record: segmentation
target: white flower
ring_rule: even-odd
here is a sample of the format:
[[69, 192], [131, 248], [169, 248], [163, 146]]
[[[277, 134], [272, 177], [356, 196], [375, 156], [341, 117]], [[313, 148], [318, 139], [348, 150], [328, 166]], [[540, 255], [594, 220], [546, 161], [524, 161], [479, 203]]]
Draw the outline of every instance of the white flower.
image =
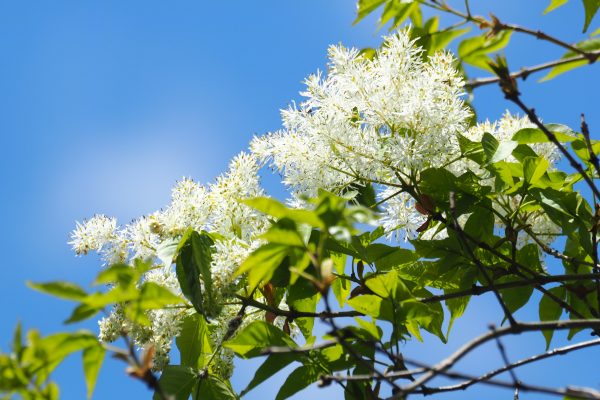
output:
[[[236, 287], [233, 274], [245, 257], [262, 243], [259, 237], [268, 227], [268, 221], [266, 216], [243, 204], [240, 200], [264, 195], [258, 176], [259, 165], [254, 155], [242, 153], [231, 161], [229, 171], [221, 176], [212, 185], [202, 186], [187, 177], [179, 181], [172, 190], [171, 201], [164, 209], [139, 218], [124, 227], [118, 227], [116, 219], [98, 215], [83, 223], [78, 222], [70, 243], [77, 254], [86, 254], [91, 251], [99, 252], [106, 264], [130, 261], [136, 257], [151, 261], [158, 259], [158, 249], [165, 243], [176, 243], [189, 228], [199, 231], [205, 230], [216, 234], [211, 270], [214, 297], [209, 303], [215, 305], [215, 310], [209, 310], [211, 314], [221, 311], [217, 318], [226, 324], [232, 311], [220, 304], [231, 299]], [[116, 306], [110, 315], [99, 322], [101, 341], [115, 341], [122, 332], [126, 332], [140, 348], [151, 345], [155, 348], [154, 368], [159, 370], [168, 364], [173, 338], [179, 333], [181, 323], [188, 311], [177, 308], [168, 308], [148, 311], [147, 316], [151, 323], [148, 327], [128, 321], [121, 306]], [[170, 265], [146, 273], [143, 280], [156, 283], [171, 290], [175, 295], [183, 296], [175, 273]], [[219, 367], [226, 376], [232, 369], [230, 352], [222, 351]]]
[[[466, 131], [471, 114], [461, 98], [463, 81], [453, 66], [453, 57], [447, 53], [438, 53], [424, 60], [420, 49], [410, 39], [409, 32], [405, 30], [384, 38], [385, 42], [374, 58], [369, 59], [361, 55], [358, 50], [333, 45], [329, 50], [329, 68], [326, 78], [319, 73], [306, 78], [305, 100], [299, 106], [293, 105], [282, 112], [283, 130], [252, 139], [251, 150], [265, 163], [269, 163], [283, 175], [283, 182], [293, 190], [294, 205], [301, 196], [314, 196], [319, 188], [340, 192], [356, 181], [398, 182], [396, 174], [401, 173], [416, 177], [425, 168], [442, 166], [452, 161], [460, 155], [457, 134]], [[404, 236], [413, 236], [423, 217], [413, 216], [414, 203], [405, 196], [391, 198], [383, 203], [384, 225], [389, 230], [403, 229]], [[378, 198], [385, 199], [389, 193], [383, 184]]]
[[416, 210], [415, 205], [415, 201], [406, 193], [395, 194], [398, 188], [389, 188], [380, 193], [379, 197], [383, 199], [390, 198], [386, 202], [386, 206], [383, 211], [383, 215], [379, 222], [384, 228], [390, 237], [406, 240], [416, 237], [418, 234], [417, 229], [426, 222], [427, 218]]
[[356, 50], [333, 45], [329, 51], [330, 60], [328, 76], [324, 79], [319, 73], [306, 79], [305, 102], [282, 112], [284, 130], [256, 138], [251, 142], [251, 150], [264, 161], [268, 161], [283, 174], [285, 182], [297, 192], [314, 195], [318, 187], [333, 190], [343, 188], [358, 177], [373, 179], [389, 178], [395, 169], [412, 171], [443, 164], [458, 153], [456, 134], [465, 130], [470, 113], [460, 98], [463, 81], [452, 65], [453, 59], [449, 54], [439, 53], [424, 61], [421, 56], [422, 49], [415, 47], [407, 30], [385, 38], [383, 47], [373, 59], [366, 59]]

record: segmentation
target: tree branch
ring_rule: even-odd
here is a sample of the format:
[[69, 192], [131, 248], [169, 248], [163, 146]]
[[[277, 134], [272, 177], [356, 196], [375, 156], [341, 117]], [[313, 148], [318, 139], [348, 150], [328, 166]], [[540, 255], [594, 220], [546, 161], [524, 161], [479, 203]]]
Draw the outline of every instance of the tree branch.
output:
[[[518, 71], [509, 74], [510, 78], [515, 79], [521, 78], [524, 80], [532, 73], [533, 73], [549, 69], [558, 66], [586, 60], [589, 58], [580, 54], [572, 57], [559, 59], [529, 67], [525, 67]], [[492, 77], [478, 78], [470, 80], [465, 83], [465, 87], [472, 89], [482, 86], [499, 82], [501, 79], [496, 76]], [[600, 50], [598, 50], [587, 53], [596, 57], [600, 57]]]
[[596, 329], [600, 328], [600, 319], [590, 319], [588, 320], [570, 320], [558, 321], [519, 323], [518, 325], [505, 327], [494, 330], [477, 337], [464, 345], [450, 356], [431, 368], [431, 370], [424, 374], [409, 385], [403, 388], [400, 393], [406, 394], [412, 392], [420, 386], [422, 386], [441, 373], [446, 371], [453, 367], [459, 360], [483, 344], [502, 336], [520, 334], [524, 332], [548, 330], [562, 330], [574, 328], [591, 328]]
[[488, 380], [504, 372], [512, 370], [522, 366], [548, 358], [569, 353], [580, 349], [600, 345], [600, 338], [592, 340], [558, 348], [527, 358], [518, 361], [487, 373], [479, 377], [465, 381], [459, 384], [439, 387], [435, 389], [442, 391], [448, 391], [463, 390], [477, 383]]

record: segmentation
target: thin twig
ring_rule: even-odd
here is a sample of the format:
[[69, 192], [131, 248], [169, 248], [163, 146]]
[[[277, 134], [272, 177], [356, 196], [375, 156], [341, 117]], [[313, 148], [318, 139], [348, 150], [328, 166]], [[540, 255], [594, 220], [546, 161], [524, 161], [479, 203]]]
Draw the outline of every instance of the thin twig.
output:
[[[521, 78], [524, 80], [532, 73], [550, 69], [554, 67], [587, 60], [587, 56], [578, 55], [576, 56], [555, 60], [529, 67], [525, 67], [518, 71], [510, 73], [510, 78], [515, 79]], [[465, 87], [472, 89], [482, 86], [499, 82], [500, 78], [496, 76], [492, 77], [478, 78], [470, 80], [465, 83]], [[588, 53], [596, 57], [600, 57], [600, 50], [596, 50]]]
[[566, 354], [577, 350], [594, 346], [600, 345], [600, 338], [576, 344], [562, 347], [551, 350], [544, 353], [529, 357], [497, 369], [480, 376], [473, 379], [470, 379], [455, 385], [444, 386], [437, 388], [441, 391], [447, 391], [464, 390], [477, 383], [488, 380], [502, 373], [519, 367], [525, 365], [533, 363], [544, 359]]
[[550, 330], [562, 330], [574, 328], [591, 328], [596, 329], [600, 328], [600, 319], [590, 319], [586, 320], [573, 320], [555, 321], [520, 323], [514, 326], [508, 326], [491, 331], [479, 336], [467, 343], [450, 356], [432, 367], [430, 371], [424, 374], [406, 387], [402, 388], [401, 393], [411, 393], [420, 386], [424, 385], [439, 374], [448, 370], [454, 366], [458, 361], [478, 347], [497, 337], [520, 334], [524, 332]]
[[[495, 285], [498, 290], [506, 289], [531, 285], [536, 283], [542, 285], [552, 283], [562, 283], [570, 281], [586, 281], [600, 278], [600, 273], [598, 274], [569, 274], [548, 276], [542, 275], [533, 278], [516, 281], [501, 283]], [[470, 289], [442, 294], [420, 299], [419, 301], [426, 303], [432, 303], [439, 302], [451, 299], [459, 298], [473, 295], [477, 296], [494, 290], [489, 286], [483, 286], [474, 285]]]
[[583, 57], [591, 63], [595, 62], [597, 60], [598, 56], [578, 48], [562, 40], [547, 34], [540, 30], [534, 30], [514, 24], [501, 22], [494, 17], [493, 22], [492, 30], [496, 31], [507, 30], [523, 33], [534, 37], [540, 40], [543, 40], [555, 44]]
[[[554, 388], [543, 386], [533, 385], [521, 383], [519, 388], [523, 391], [535, 392], [565, 397], [581, 399], [589, 399], [600, 400], [600, 393], [594, 389], [586, 387], [567, 386], [566, 388]], [[447, 386], [440, 387], [431, 387], [416, 389], [410, 392], [416, 394], [430, 395], [437, 393], [453, 391], [458, 390]], [[451, 379], [470, 380], [477, 379], [477, 377], [462, 373], [449, 371], [443, 371], [438, 374]], [[479, 382], [482, 384], [510, 389], [514, 387], [512, 382], [496, 380], [487, 380]], [[409, 363], [422, 368], [431, 368], [424, 363], [413, 360], [407, 360]], [[402, 398], [400, 393], [386, 400], [397, 400]]]
[[[504, 363], [505, 367], [508, 367], [511, 363], [509, 362], [507, 354], [504, 345], [499, 337], [494, 337], [495, 341]], [[515, 396], [517, 400], [518, 400], [518, 395], [519, 381], [513, 368], [507, 368], [508, 371], [514, 384], [516, 392]], [[489, 329], [494, 332], [496, 329], [495, 325], [491, 324]]]
[[[532, 123], [534, 123], [558, 149], [565, 157], [573, 168], [580, 174], [592, 191], [595, 196], [600, 199], [600, 191], [581, 165], [567, 150], [557, 138], [555, 134], [548, 129], [540, 120], [534, 110], [525, 105], [521, 99], [519, 92], [515, 89], [510, 91], [504, 90], [505, 96], [506, 98], [516, 104], [522, 111], [526, 113]], [[502, 78], [505, 82], [506, 77]]]

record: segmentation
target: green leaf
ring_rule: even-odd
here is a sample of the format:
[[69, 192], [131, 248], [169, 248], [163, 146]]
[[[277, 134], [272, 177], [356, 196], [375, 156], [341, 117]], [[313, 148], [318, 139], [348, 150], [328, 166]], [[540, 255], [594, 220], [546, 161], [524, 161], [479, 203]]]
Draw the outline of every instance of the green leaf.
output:
[[235, 275], [238, 276], [246, 272], [248, 273], [248, 290], [252, 291], [256, 287], [262, 282], [268, 282], [273, 275], [275, 271], [281, 264], [288, 254], [288, 250], [287, 246], [269, 243], [260, 247], [248, 256], [236, 271]]
[[[321, 296], [312, 283], [305, 279], [299, 279], [289, 287], [288, 294], [286, 300], [291, 309], [304, 312], [316, 312], [316, 307]], [[305, 338], [311, 338], [312, 334], [315, 318], [297, 318], [295, 321]]]
[[380, 340], [383, 334], [383, 332], [381, 328], [376, 325], [375, 321], [372, 322], [366, 321], [360, 318], [354, 317], [355, 320], [361, 328], [370, 334], [374, 339], [379, 340]]
[[526, 157], [523, 163], [523, 172], [525, 181], [529, 183], [531, 186], [535, 186], [542, 177], [547, 171], [550, 165], [548, 161], [542, 157], [531, 158], [533, 157]]
[[357, 7], [357, 16], [353, 24], [356, 24], [366, 16], [371, 13], [385, 2], [387, 0], [358, 0]]
[[402, 300], [410, 297], [410, 292], [402, 280], [398, 276], [398, 274], [395, 270], [384, 274], [377, 275], [365, 281], [366, 286], [374, 293], [379, 296], [384, 298], [388, 298], [396, 300]]
[[[188, 400], [189, 397], [198, 379], [197, 375], [193, 369], [179, 365], [168, 365], [163, 370], [158, 382], [162, 390], [167, 394], [174, 397], [175, 400]], [[159, 394], [155, 392], [153, 398], [155, 400], [163, 400]]]
[[550, 4], [548, 6], [544, 11], [544, 15], [563, 5], [567, 3], [569, 1], [567, 0], [551, 0]]
[[481, 142], [482, 147], [487, 159], [490, 160], [494, 155], [499, 146], [500, 143], [494, 136], [487, 132], [486, 131], [483, 135]]
[[214, 376], [210, 376], [200, 380], [194, 389], [194, 400], [220, 400], [237, 399], [237, 396], [229, 384]]
[[450, 313], [450, 319], [447, 330], [446, 336], [449, 336], [452, 327], [455, 320], [464, 314], [465, 311], [470, 299], [470, 296], [457, 297], [459, 298], [449, 299], [445, 300], [446, 307], [447, 307]]
[[255, 198], [242, 200], [243, 203], [253, 208], [277, 219], [288, 218], [298, 223], [306, 224], [310, 226], [323, 229], [325, 226], [323, 222], [315, 212], [307, 210], [297, 209], [291, 209], [274, 199], [266, 197], [259, 197]]
[[11, 350], [12, 352], [16, 357], [18, 361], [20, 361], [22, 350], [23, 352], [24, 347], [22, 335], [22, 326], [21, 322], [18, 322], [15, 328], [15, 330], [13, 334], [13, 338]]
[[[526, 286], [524, 287], [520, 287], [508, 289], [504, 289], [499, 291], [503, 300], [507, 307], [510, 312], [513, 313], [522, 307], [527, 303], [533, 292], [533, 286]], [[496, 280], [497, 284], [506, 283], [520, 280], [520, 278], [512, 277], [503, 277]]]
[[458, 55], [463, 61], [467, 63], [489, 71], [493, 72], [488, 64], [489, 59], [488, 54], [498, 51], [505, 47], [508, 44], [512, 31], [506, 30], [490, 37], [484, 35], [476, 36], [462, 41], [458, 47]]
[[[337, 277], [332, 284], [332, 289], [340, 307], [344, 307], [345, 301], [349, 297], [351, 290], [351, 282], [348, 280], [341, 277]], [[347, 256], [345, 254], [337, 253], [331, 253], [329, 257], [333, 260], [336, 273], [342, 275], [345, 271], [346, 260]]]
[[297, 347], [296, 343], [286, 334], [278, 328], [264, 321], [253, 321], [241, 330], [229, 341], [225, 342], [223, 346], [232, 350], [240, 356], [244, 358], [253, 357], [259, 354], [263, 348], [273, 346], [285, 346], [293, 348]]
[[114, 264], [99, 273], [94, 282], [95, 285], [106, 284], [111, 284], [115, 283], [121, 285], [119, 286], [127, 287], [135, 284], [141, 275], [141, 271], [134, 267], [124, 264]]
[[[548, 74], [541, 79], [540, 82], [546, 81], [552, 79], [561, 74], [578, 67], [589, 64], [589, 62], [586, 58], [582, 60], [580, 60], [556, 66], [549, 71]], [[600, 49], [600, 38], [591, 38], [578, 43], [574, 46], [587, 52], [595, 51]], [[562, 59], [571, 58], [580, 54], [570, 51], [563, 55]], [[593, 1], [599, 1], [597, 0], [590, 0]]]
[[[47, 336], [35, 341], [35, 346], [29, 346], [24, 353], [24, 358], [29, 364], [29, 372], [38, 373], [38, 379], [43, 380], [62, 362], [64, 358], [73, 353], [92, 346], [99, 346], [96, 336], [86, 331], [79, 331], [71, 333], [59, 333]], [[29, 341], [31, 344], [31, 337]]]
[[418, 258], [414, 251], [398, 247], [389, 246], [382, 243], [373, 243], [365, 249], [365, 261], [370, 264], [375, 264], [378, 271], [387, 271], [394, 267], [410, 262], [414, 261]]
[[493, 235], [495, 220], [494, 214], [491, 210], [492, 205], [489, 203], [489, 208], [483, 207], [477, 207], [469, 217], [465, 225], [464, 229], [470, 236], [475, 237], [483, 241], [489, 240]]
[[35, 283], [28, 281], [27, 286], [34, 290], [64, 299], [78, 301], [87, 296], [87, 292], [79, 286], [71, 282], [59, 281], [44, 283]]
[[361, 295], [350, 299], [347, 302], [353, 309], [363, 314], [389, 321], [394, 321], [394, 313], [390, 302], [381, 298], [381, 297], [374, 295]]
[[161, 242], [157, 247], [157, 255], [165, 267], [170, 267], [173, 263], [180, 244], [180, 240], [174, 238], [170, 238]]
[[83, 360], [83, 368], [85, 377], [87, 392], [87, 399], [91, 398], [95, 387], [98, 375], [106, 353], [106, 350], [100, 345], [95, 346], [91, 346], [83, 350], [82, 356]]
[[102, 310], [103, 307], [98, 307], [87, 305], [89, 304], [82, 303], [74, 309], [71, 315], [64, 323], [67, 324], [78, 322], [92, 317]]
[[583, 30], [584, 34], [586, 32], [595, 15], [597, 11], [600, 6], [600, 0], [583, 0], [583, 2], [585, 13], [585, 20]]
[[181, 332], [176, 338], [176, 344], [180, 354], [181, 362], [182, 366], [194, 368], [203, 368], [208, 357], [212, 354], [212, 346], [208, 327], [203, 316], [199, 314], [193, 314], [185, 318], [181, 325]]
[[[516, 141], [520, 144], [547, 143], [551, 141], [546, 134], [539, 128], [523, 128], [515, 133], [512, 138], [513, 141]], [[557, 124], [546, 124], [545, 127], [556, 136], [559, 142], [570, 142], [576, 139], [571, 129], [565, 125]]]
[[[589, 150], [585, 141], [581, 139], [577, 139], [571, 143], [571, 146], [578, 157], [587, 164], [591, 163], [590, 162], [590, 157]], [[597, 156], [600, 152], [600, 141], [592, 140], [591, 142], [592, 150]]]
[[[540, 321], [555, 321], [560, 319], [563, 311], [562, 307], [549, 296], [545, 293], [541, 299], [539, 305], [539, 315]], [[549, 289], [550, 293], [563, 300], [565, 299], [565, 288], [561, 286]], [[546, 350], [548, 350], [550, 346], [554, 331], [555, 330], [544, 330], [542, 332], [546, 341]]]
[[206, 299], [208, 307], [212, 310], [212, 280], [210, 271], [210, 267], [212, 260], [212, 248], [214, 241], [205, 233], [200, 234], [194, 231], [189, 230], [181, 240], [179, 253], [176, 262], [176, 271], [177, 277], [184, 295], [192, 304], [198, 313], [205, 315], [205, 306], [203, 298], [201, 280], [204, 284], [204, 288], [207, 292]]
[[[444, 49], [455, 39], [469, 32], [471, 28], [469, 27], [462, 29], [454, 29], [438, 31], [431, 33], [432, 38], [431, 42], [430, 53], [432, 53]], [[412, 4], [418, 4], [417, 2]]]
[[183, 302], [181, 298], [166, 288], [154, 282], [145, 282], [142, 286], [140, 291], [139, 306], [145, 310], [162, 308], [168, 305], [175, 305]]
[[248, 385], [239, 395], [242, 396], [272, 376], [280, 371], [298, 358], [297, 355], [291, 354], [272, 354], [267, 357], [265, 361], [256, 371], [254, 376]]
[[319, 376], [324, 372], [315, 366], [313, 365], [303, 365], [294, 370], [288, 377], [277, 394], [276, 400], [281, 400], [286, 399], [318, 380]]
[[381, 28], [388, 22], [389, 22], [393, 17], [394, 21], [390, 29], [394, 29], [404, 22], [415, 10], [418, 10], [418, 2], [406, 3], [401, 0], [387, 0], [384, 10], [380, 18], [379, 24], [379, 28]]
[[284, 217], [272, 225], [261, 237], [263, 239], [270, 243], [294, 247], [302, 248], [306, 247], [303, 237], [297, 228], [295, 222]]

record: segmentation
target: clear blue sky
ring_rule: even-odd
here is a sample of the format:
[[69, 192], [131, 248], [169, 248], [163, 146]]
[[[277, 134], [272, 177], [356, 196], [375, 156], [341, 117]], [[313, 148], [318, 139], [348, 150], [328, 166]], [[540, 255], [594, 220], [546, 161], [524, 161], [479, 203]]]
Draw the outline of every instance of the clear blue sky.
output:
[[[4, 2], [0, 5], [0, 139], [2, 185], [0, 245], [4, 275], [0, 283], [0, 298], [4, 305], [0, 328], [0, 348], [6, 349], [17, 319], [48, 334], [64, 329], [60, 322], [70, 314], [71, 304], [33, 292], [25, 287], [24, 280], [44, 281], [70, 279], [86, 286], [94, 278], [99, 265], [95, 257], [75, 258], [66, 243], [74, 222], [98, 213], [117, 216], [123, 223], [167, 204], [172, 183], [185, 175], [207, 183], [226, 168], [229, 159], [247, 146], [251, 136], [280, 128], [279, 110], [296, 98], [304, 77], [325, 65], [327, 45], [340, 42], [356, 47], [377, 46], [381, 33], [376, 31], [373, 17], [352, 28], [354, 0], [308, 0], [301, 2], [265, 0], [261, 1], [213, 2], [106, 1]], [[600, 126], [598, 65], [538, 86], [533, 75], [522, 89], [526, 99], [547, 122], [560, 122], [577, 126], [580, 112], [585, 112], [593, 132]], [[543, 19], [541, 13], [547, 2], [479, 1], [475, 13], [493, 11], [503, 19], [556, 33], [568, 41], [581, 40], [582, 8], [577, 0]], [[429, 361], [439, 359], [475, 333], [486, 331], [486, 324], [501, 314], [489, 296], [478, 307], [473, 303], [465, 317], [456, 323], [450, 346], [441, 346], [428, 337], [425, 345], [407, 345], [406, 353]], [[591, 351], [525, 370], [532, 383], [600, 385], [598, 374], [592, 371], [600, 351]], [[98, 383], [95, 399], [150, 398], [147, 389], [126, 377], [120, 363], [107, 359]], [[561, 49], [516, 36], [508, 56], [512, 66], [533, 64], [561, 56]], [[72, 359], [56, 374], [64, 399], [83, 399], [85, 391], [78, 357]], [[480, 119], [499, 117], [508, 106], [495, 86], [477, 90], [475, 102]], [[544, 350], [541, 335], [508, 341], [512, 359]], [[474, 372], [491, 363], [500, 364], [493, 345], [465, 361], [464, 370]], [[273, 398], [286, 373], [253, 392], [254, 398]], [[249, 381], [256, 363], [244, 363], [234, 384], [239, 388]], [[282, 195], [275, 177], [265, 176], [265, 185], [272, 194]], [[341, 392], [314, 389], [311, 395], [341, 398]], [[446, 397], [455, 399], [482, 398], [481, 392], [474, 391]], [[524, 319], [537, 317], [535, 308], [521, 313]], [[492, 397], [508, 398], [511, 393], [494, 391]], [[94, 321], [79, 326], [96, 330]], [[533, 400], [537, 395], [521, 396]]]

